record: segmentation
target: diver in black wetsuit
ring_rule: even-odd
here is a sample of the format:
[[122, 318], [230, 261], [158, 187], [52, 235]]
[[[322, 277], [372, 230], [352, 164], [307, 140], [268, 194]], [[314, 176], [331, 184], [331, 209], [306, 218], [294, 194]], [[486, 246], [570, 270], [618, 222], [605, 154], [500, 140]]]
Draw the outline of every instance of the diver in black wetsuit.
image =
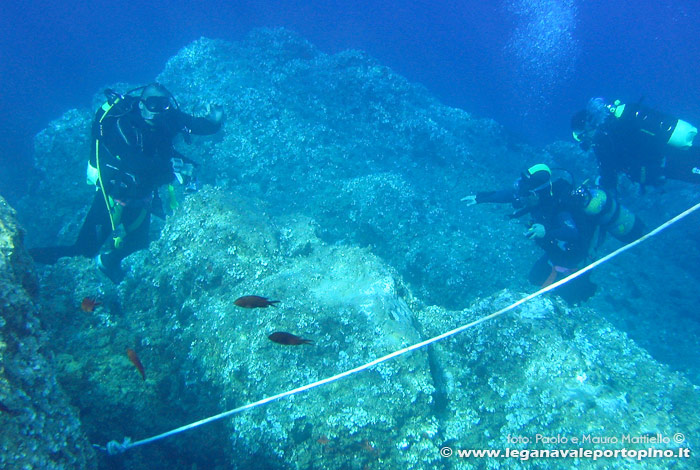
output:
[[[174, 96], [161, 84], [153, 83], [123, 95], [107, 90], [108, 100], [97, 112], [93, 122], [91, 154], [87, 169], [88, 183], [96, 185], [95, 197], [75, 243], [71, 245], [29, 249], [36, 263], [53, 264], [59, 257], [80, 255], [95, 258], [98, 266], [115, 284], [122, 279], [121, 260], [128, 255], [147, 246], [151, 213], [163, 214], [161, 202], [158, 196], [158, 188], [177, 179], [182, 183], [192, 182], [193, 163], [173, 149], [173, 141], [178, 133], [188, 138], [189, 134], [207, 135], [216, 133], [220, 129], [224, 119], [223, 107], [211, 105], [208, 117], [195, 117], [180, 111]], [[115, 238], [113, 250], [97, 255], [106, 239], [119, 225], [123, 226], [124, 236]], [[139, 97], [131, 94], [141, 89]]]
[[592, 149], [597, 157], [600, 169], [600, 184], [603, 189], [615, 192], [619, 174], [625, 174], [633, 181], [640, 184], [642, 188], [647, 185], [659, 185], [667, 178], [680, 180], [700, 184], [700, 142], [694, 142], [698, 130], [687, 122], [636, 103], [624, 104], [617, 100], [610, 104], [601, 98], [594, 98], [589, 101], [585, 110], [580, 111], [573, 116], [571, 123], [574, 139], [578, 141], [584, 150]]
[[[529, 214], [531, 218], [531, 224], [525, 235], [536, 242], [545, 253], [535, 264], [529, 274], [530, 283], [543, 287], [571, 274], [586, 260], [596, 228], [595, 222], [581, 210], [579, 205], [572, 198], [573, 183], [563, 178], [552, 179], [552, 172], [547, 165], [539, 164], [531, 167], [516, 181], [513, 188], [499, 191], [482, 192], [463, 198], [469, 205], [484, 203], [511, 203], [516, 210], [511, 217], [519, 217]], [[587, 274], [560, 287], [557, 291], [568, 302], [586, 301], [595, 291], [596, 285], [591, 282]]]

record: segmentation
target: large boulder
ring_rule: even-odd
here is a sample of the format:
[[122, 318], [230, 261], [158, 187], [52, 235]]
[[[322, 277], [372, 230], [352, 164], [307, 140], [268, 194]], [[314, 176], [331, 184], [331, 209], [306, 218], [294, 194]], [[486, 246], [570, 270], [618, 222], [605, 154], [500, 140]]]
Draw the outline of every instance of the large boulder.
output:
[[[193, 136], [191, 145], [177, 141], [178, 150], [200, 163], [199, 178], [205, 182], [266, 201], [274, 215], [302, 211], [320, 223], [319, 237], [328, 242], [367, 245], [396, 268], [424, 299], [459, 309], [477, 297], [503, 287], [502, 274], [505, 265], [512, 272], [525, 271], [532, 248], [518, 236], [521, 230], [508, 221], [505, 226], [515, 228], [501, 237], [493, 234], [503, 227], [508, 208], [465, 209], [459, 198], [478, 190], [507, 188], [529, 162], [550, 158], [515, 142], [497, 122], [444, 106], [419, 85], [413, 84], [361, 51], [346, 51], [333, 55], [325, 54], [306, 40], [286, 30], [255, 30], [240, 44], [202, 38], [187, 46], [169, 61], [157, 79], [172, 90], [184, 111], [202, 115], [207, 103], [222, 103], [228, 117], [221, 132], [212, 136]], [[31, 245], [72, 244], [80, 227], [95, 189], [85, 184], [85, 169], [90, 150], [90, 123], [94, 110], [71, 110], [35, 137], [35, 190], [20, 204]], [[507, 243], [515, 246], [517, 255], [503, 256], [501, 247]], [[119, 83], [112, 88], [125, 93], [131, 86]], [[485, 268], [494, 276], [480, 275]], [[94, 106], [101, 104], [98, 93]], [[523, 283], [519, 277], [508, 281]]]

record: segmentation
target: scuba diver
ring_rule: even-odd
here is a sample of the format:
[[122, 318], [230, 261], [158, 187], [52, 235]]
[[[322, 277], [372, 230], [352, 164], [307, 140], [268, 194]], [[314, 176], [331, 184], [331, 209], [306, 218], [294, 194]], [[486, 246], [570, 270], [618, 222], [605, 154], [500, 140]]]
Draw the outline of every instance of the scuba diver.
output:
[[[544, 287], [574, 272], [586, 260], [596, 226], [574, 205], [571, 196], [573, 185], [572, 179], [564, 177], [552, 178], [552, 170], [546, 164], [537, 164], [527, 169], [515, 182], [512, 189], [476, 193], [461, 199], [469, 205], [485, 203], [510, 203], [515, 210], [510, 217], [515, 219], [529, 214], [531, 221], [525, 235], [543, 249], [544, 254], [533, 266], [528, 277], [531, 283]], [[587, 300], [594, 294], [596, 287], [590, 280], [587, 274], [560, 287], [557, 291], [567, 302], [574, 303]]]
[[[568, 171], [560, 170], [564, 175], [553, 177], [550, 167], [542, 163], [528, 168], [515, 182], [513, 188], [498, 191], [480, 192], [461, 199], [471, 205], [485, 203], [510, 203], [516, 211], [509, 217], [516, 218], [529, 214], [531, 221], [525, 236], [541, 247], [545, 254], [533, 265], [528, 277], [532, 284], [545, 287], [573, 273], [586, 261], [596, 238], [601, 244], [604, 234], [609, 233], [623, 241], [635, 240], [645, 231], [642, 222], [603, 189], [590, 186], [586, 183], [575, 189], [573, 179]], [[589, 272], [557, 288], [557, 293], [570, 303], [585, 301], [595, 293], [596, 285], [590, 281]]]
[[574, 139], [579, 142], [584, 151], [593, 150], [598, 161], [600, 174], [600, 185], [604, 190], [615, 191], [619, 174], [626, 174], [632, 181], [641, 184], [642, 191], [646, 185], [658, 186], [667, 178], [700, 184], [700, 142], [694, 142], [697, 132], [697, 128], [685, 121], [649, 108], [639, 103], [622, 103], [618, 100], [608, 104], [603, 98], [592, 98], [588, 103], [586, 108], [578, 112], [572, 117], [571, 124]]
[[[108, 100], [96, 113], [92, 126], [92, 149], [87, 168], [87, 182], [96, 186], [94, 199], [74, 245], [37, 248], [28, 250], [36, 263], [53, 264], [61, 257], [81, 255], [87, 257], [94, 257], [98, 268], [115, 283], [119, 283], [125, 275], [120, 266], [122, 259], [133, 252], [147, 247], [151, 213], [161, 217], [164, 213], [158, 193], [159, 187], [171, 183], [176, 179], [181, 183], [190, 185], [195, 182], [192, 173], [195, 163], [176, 151], [173, 145], [174, 138], [181, 133], [188, 142], [190, 134], [209, 135], [218, 132], [225, 120], [222, 106], [208, 106], [208, 117], [195, 117], [181, 111], [173, 95], [160, 83], [152, 83], [121, 95], [111, 90], [105, 91]], [[114, 238], [113, 248], [109, 252], [98, 254], [106, 239], [121, 225], [124, 236]], [[168, 186], [170, 194], [174, 198], [172, 186]]]

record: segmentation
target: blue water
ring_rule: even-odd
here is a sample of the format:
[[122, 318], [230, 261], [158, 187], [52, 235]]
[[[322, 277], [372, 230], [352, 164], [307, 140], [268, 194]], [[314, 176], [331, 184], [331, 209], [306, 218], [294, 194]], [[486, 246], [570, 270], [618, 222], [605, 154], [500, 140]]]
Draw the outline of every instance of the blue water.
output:
[[[162, 69], [164, 63], [182, 47], [201, 36], [237, 41], [256, 26], [283, 26], [297, 32], [325, 52], [332, 53], [349, 48], [362, 49], [411, 80], [422, 84], [447, 104], [496, 120], [525, 140], [539, 145], [568, 137], [568, 118], [591, 96], [620, 97], [626, 101], [646, 97], [646, 103], [699, 123], [700, 76], [697, 72], [700, 30], [700, 12], [693, 0], [649, 1], [502, 0], [493, 2], [342, 1], [338, 0], [205, 2], [195, 5], [181, 0], [142, 2], [83, 1], [66, 3], [35, 0], [26, 2], [5, 2], [0, 20], [0, 170], [9, 175], [26, 171], [32, 136], [68, 108], [88, 106], [94, 93], [106, 85], [117, 82], [142, 83], [153, 79]], [[1, 189], [9, 189], [5, 177]]]

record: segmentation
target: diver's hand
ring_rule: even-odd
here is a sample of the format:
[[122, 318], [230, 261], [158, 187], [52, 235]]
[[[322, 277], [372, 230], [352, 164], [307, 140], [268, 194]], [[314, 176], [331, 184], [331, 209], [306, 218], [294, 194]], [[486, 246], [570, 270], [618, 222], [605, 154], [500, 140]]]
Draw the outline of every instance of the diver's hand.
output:
[[477, 204], [476, 197], [477, 199], [476, 195], [469, 195], [465, 197], [460, 200], [467, 203], [466, 204], [467, 206], [471, 206]]
[[225, 115], [223, 106], [215, 104], [207, 104], [207, 119], [217, 124], [221, 125], [225, 119]]
[[175, 176], [180, 184], [185, 184], [185, 181], [190, 179], [193, 175], [194, 167], [191, 163], [185, 161], [181, 158], [175, 157], [171, 159], [171, 163], [174, 176]]
[[525, 234], [526, 238], [531, 239], [539, 239], [544, 237], [546, 233], [545, 227], [541, 224], [536, 223], [531, 226]]

